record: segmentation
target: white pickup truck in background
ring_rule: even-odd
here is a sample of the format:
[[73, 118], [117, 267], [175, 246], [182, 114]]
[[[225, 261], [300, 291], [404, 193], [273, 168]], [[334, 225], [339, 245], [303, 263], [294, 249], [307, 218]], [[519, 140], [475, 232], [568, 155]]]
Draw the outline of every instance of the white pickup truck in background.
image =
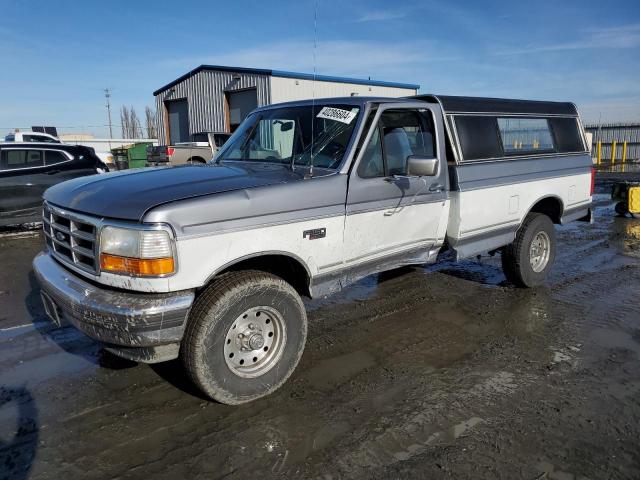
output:
[[543, 283], [554, 261], [556, 246], [554, 225], [577, 220], [591, 221], [593, 168], [581, 123], [574, 104], [567, 103], [424, 95], [401, 99], [355, 97], [293, 102], [259, 108], [249, 115], [218, 153], [214, 163], [137, 171], [71, 180], [45, 192], [44, 223], [46, 250], [34, 259], [34, 269], [48, 314], [58, 324], [69, 322], [120, 356], [143, 362], [157, 362], [180, 357], [190, 378], [211, 398], [230, 404], [246, 403], [274, 391], [284, 383], [300, 360], [307, 336], [307, 318], [302, 298], [330, 294], [369, 274], [402, 266], [434, 262], [447, 249], [460, 259], [488, 251], [501, 253], [505, 276], [514, 286], [534, 287]]

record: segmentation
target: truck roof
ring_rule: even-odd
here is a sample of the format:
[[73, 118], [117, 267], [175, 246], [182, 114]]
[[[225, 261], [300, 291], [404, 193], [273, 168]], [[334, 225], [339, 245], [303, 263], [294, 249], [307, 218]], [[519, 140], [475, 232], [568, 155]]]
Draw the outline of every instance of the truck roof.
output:
[[301, 100], [269, 105], [256, 109], [261, 110], [290, 106], [310, 105], [314, 103], [319, 105], [328, 104], [341, 104], [359, 106], [363, 106], [369, 103], [386, 103], [411, 100], [423, 101], [429, 103], [439, 103], [445, 113], [481, 113], [504, 114], [553, 115], [565, 115], [574, 116], [578, 115], [575, 103], [566, 102], [509, 99], [485, 97], [452, 96], [444, 95], [424, 94], [416, 96], [395, 98], [391, 97], [357, 96], [349, 97], [338, 97]]
[[445, 113], [480, 113], [503, 114], [560, 115], [569, 115], [573, 116], [577, 115], [577, 110], [575, 105], [570, 102], [540, 101], [534, 100], [505, 99], [501, 98], [456, 96], [426, 94], [410, 97], [417, 100], [422, 100], [431, 103], [439, 103]]

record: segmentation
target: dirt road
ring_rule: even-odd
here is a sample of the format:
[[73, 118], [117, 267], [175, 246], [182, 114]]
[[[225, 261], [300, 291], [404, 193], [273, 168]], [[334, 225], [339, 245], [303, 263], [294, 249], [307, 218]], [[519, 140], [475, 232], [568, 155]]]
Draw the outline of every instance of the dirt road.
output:
[[583, 479], [640, 478], [640, 220], [616, 218], [607, 195], [598, 195], [595, 225], [575, 224], [558, 228], [559, 249], [554, 272], [544, 288], [523, 291], [507, 285], [499, 267], [499, 256], [455, 264], [446, 261], [430, 268], [412, 268], [368, 278], [338, 296], [308, 303], [311, 333], [302, 362], [288, 383], [271, 397], [234, 408], [206, 401], [184, 378], [177, 363], [152, 366], [138, 365], [104, 354], [98, 345], [70, 328], [53, 330], [43, 315], [29, 263], [41, 246], [39, 233], [0, 235], [0, 478], [66, 479], [141, 478], [426, 478]]

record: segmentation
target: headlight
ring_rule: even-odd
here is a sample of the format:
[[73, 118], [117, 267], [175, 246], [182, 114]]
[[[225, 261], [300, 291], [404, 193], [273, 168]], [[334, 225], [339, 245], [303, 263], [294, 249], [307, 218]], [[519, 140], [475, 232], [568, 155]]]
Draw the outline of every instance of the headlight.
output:
[[100, 263], [102, 271], [137, 276], [160, 276], [174, 273], [175, 267], [172, 239], [168, 232], [164, 230], [139, 230], [108, 226], [102, 229], [100, 240]]

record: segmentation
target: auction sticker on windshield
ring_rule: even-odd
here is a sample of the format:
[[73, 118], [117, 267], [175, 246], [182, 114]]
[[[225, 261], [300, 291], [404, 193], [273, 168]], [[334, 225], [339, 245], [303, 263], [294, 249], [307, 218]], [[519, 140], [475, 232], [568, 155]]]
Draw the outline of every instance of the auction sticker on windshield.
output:
[[338, 121], [346, 124], [350, 124], [357, 114], [357, 111], [353, 111], [345, 110], [333, 107], [323, 107], [317, 115], [317, 118], [321, 118]]

